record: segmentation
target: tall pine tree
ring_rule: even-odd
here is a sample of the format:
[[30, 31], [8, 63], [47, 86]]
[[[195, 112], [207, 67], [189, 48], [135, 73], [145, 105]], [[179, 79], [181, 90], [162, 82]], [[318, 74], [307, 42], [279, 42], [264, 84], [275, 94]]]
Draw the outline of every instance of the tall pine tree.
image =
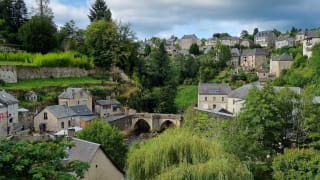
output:
[[104, 0], [96, 0], [94, 4], [93, 4], [91, 9], [90, 10], [90, 14], [88, 16], [91, 22], [99, 20], [103, 20], [110, 21], [112, 20], [112, 15], [110, 10], [107, 6]]

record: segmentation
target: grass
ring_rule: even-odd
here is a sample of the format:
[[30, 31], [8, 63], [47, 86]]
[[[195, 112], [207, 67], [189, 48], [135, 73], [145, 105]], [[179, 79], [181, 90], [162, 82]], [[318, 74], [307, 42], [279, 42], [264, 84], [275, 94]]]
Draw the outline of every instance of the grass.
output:
[[67, 87], [71, 86], [88, 85], [96, 85], [100, 84], [107, 85], [109, 84], [112, 85], [116, 84], [113, 82], [105, 81], [97, 79], [90, 77], [83, 77], [75, 78], [77, 77], [73, 78], [69, 78], [49, 79], [43, 79], [23, 80], [17, 82], [19, 83], [13, 84], [7, 84], [2, 88], [9, 90], [23, 90], [40, 89], [46, 87]]
[[184, 109], [185, 109], [191, 105], [197, 102], [197, 85], [181, 85], [183, 86], [179, 86], [178, 89], [177, 95], [175, 99], [175, 103], [177, 107], [179, 110]]

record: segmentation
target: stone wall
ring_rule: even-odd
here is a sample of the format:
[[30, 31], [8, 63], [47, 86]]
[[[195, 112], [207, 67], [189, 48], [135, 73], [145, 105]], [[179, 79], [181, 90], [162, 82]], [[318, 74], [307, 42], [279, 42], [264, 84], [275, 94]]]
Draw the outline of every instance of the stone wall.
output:
[[41, 78], [54, 78], [73, 77], [79, 77], [88, 76], [89, 72], [87, 70], [79, 68], [59, 67], [53, 68], [49, 68], [43, 67], [39, 68], [33, 67], [17, 66], [17, 76], [18, 80], [30, 79]]
[[42, 68], [33, 67], [21, 66], [1, 65], [0, 68], [0, 79], [6, 82], [7, 83], [16, 83], [18, 79], [19, 80], [33, 79], [40, 78], [53, 78], [74, 77], [80, 77], [87, 76], [91, 73], [95, 73], [93, 71], [91, 72], [87, 70], [79, 68], [59, 67], [54, 68], [40, 67]]
[[8, 83], [16, 83], [17, 81], [17, 75], [16, 66], [12, 66], [8, 65], [6, 66], [2, 65], [4, 66], [0, 66], [0, 79]]

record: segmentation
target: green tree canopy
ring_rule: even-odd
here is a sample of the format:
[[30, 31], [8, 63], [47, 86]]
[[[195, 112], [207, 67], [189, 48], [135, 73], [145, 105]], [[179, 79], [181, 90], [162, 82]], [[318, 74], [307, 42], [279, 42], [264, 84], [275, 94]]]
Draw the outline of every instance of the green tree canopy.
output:
[[124, 142], [123, 137], [119, 132], [119, 130], [113, 127], [109, 124], [105, 122], [98, 120], [93, 120], [88, 127], [77, 134], [78, 138], [101, 144], [101, 147], [104, 152], [109, 155], [111, 159], [118, 167], [123, 169], [125, 164], [127, 152], [127, 147]]
[[252, 176], [249, 170], [234, 156], [225, 152], [219, 143], [195, 136], [185, 129], [176, 129], [174, 130], [168, 130], [163, 134], [158, 137], [147, 142], [139, 147], [135, 147], [130, 151], [128, 161], [128, 177], [133, 180], [148, 179], [170, 179], [174, 180], [195, 179], [201, 180], [202, 179], [252, 179]]
[[88, 169], [89, 165], [86, 163], [78, 161], [74, 161], [70, 162], [67, 166], [63, 163], [63, 159], [67, 157], [66, 147], [73, 147], [72, 143], [64, 141], [56, 141], [40, 142], [32, 143], [25, 141], [21, 141], [15, 142], [10, 140], [4, 139], [0, 139], [0, 179], [68, 179], [77, 179], [70, 172], [75, 172], [78, 177], [83, 177], [84, 171]]
[[96, 0], [92, 6], [90, 10], [90, 14], [88, 16], [91, 22], [100, 20], [111, 21], [112, 21], [112, 15], [110, 10], [107, 6], [104, 0]]
[[116, 58], [117, 55], [115, 50], [117, 47], [117, 27], [115, 23], [107, 21], [101, 20], [97, 21], [93, 21], [87, 29], [86, 34], [85, 43], [88, 48], [89, 53], [93, 58], [94, 56], [94, 62], [97, 67], [103, 68], [107, 69], [110, 68], [111, 64], [115, 62]]
[[277, 155], [274, 159], [272, 165], [273, 173], [273, 177], [275, 180], [292, 179], [319, 179], [320, 177], [320, 152], [312, 149], [285, 149], [284, 154]]
[[54, 23], [48, 18], [44, 16], [34, 16], [20, 28], [19, 33], [19, 37], [23, 44], [23, 47], [28, 51], [33, 52], [37, 52], [46, 53], [52, 50], [57, 46], [57, 42], [55, 34], [56, 32], [56, 28]]
[[189, 49], [189, 53], [195, 55], [199, 55], [200, 53], [199, 46], [195, 43], [191, 44], [191, 45]]

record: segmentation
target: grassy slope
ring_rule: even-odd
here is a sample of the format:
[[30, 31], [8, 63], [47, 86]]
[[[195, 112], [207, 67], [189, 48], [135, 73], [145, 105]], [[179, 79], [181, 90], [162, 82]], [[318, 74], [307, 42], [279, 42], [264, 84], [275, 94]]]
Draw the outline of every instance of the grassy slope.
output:
[[183, 86], [179, 86], [178, 89], [177, 95], [175, 99], [175, 103], [178, 109], [185, 109], [191, 105], [197, 102], [197, 85], [181, 85]]
[[95, 85], [104, 83], [105, 84], [115, 84], [112, 82], [104, 82], [101, 80], [95, 79], [91, 77], [81, 77], [77, 78], [69, 78], [49, 79], [40, 79], [26, 80], [22, 80], [15, 84], [7, 84], [2, 88], [9, 90], [28, 90], [46, 87], [56, 87], [54, 86], [61, 87], [65, 87], [83, 85]]

